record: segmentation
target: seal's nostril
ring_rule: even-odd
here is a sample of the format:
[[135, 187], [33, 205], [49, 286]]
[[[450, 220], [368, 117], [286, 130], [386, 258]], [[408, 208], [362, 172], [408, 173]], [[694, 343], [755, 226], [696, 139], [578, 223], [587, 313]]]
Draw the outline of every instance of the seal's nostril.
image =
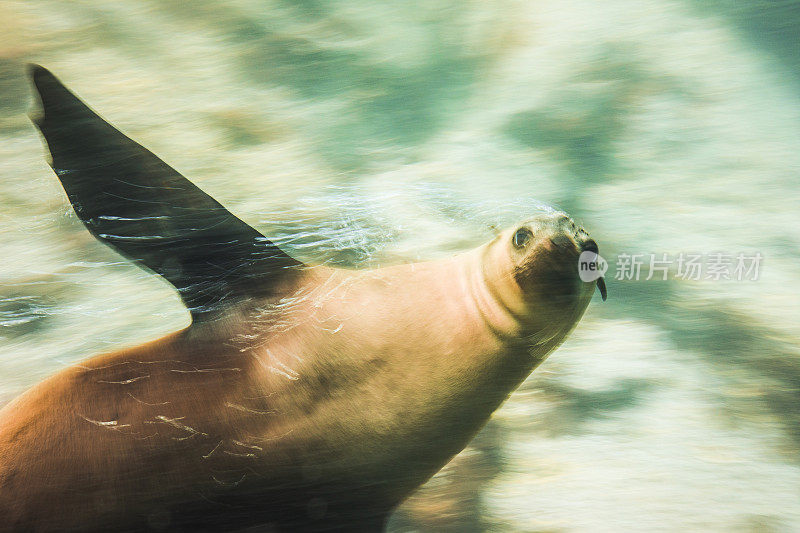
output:
[[581, 244], [581, 250], [584, 251], [589, 251], [594, 253], [597, 254], [599, 250], [598, 251], [598, 246], [596, 242], [592, 239], [588, 239]]

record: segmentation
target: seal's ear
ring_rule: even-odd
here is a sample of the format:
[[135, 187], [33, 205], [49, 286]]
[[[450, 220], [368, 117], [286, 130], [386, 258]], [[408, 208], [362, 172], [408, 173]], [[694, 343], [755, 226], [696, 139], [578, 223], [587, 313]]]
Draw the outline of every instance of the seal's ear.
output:
[[34, 120], [45, 139], [52, 157], [52, 166], [79, 217], [94, 236], [130, 259], [160, 275], [176, 287], [195, 320], [212, 317], [232, 304], [252, 296], [268, 296], [274, 293], [277, 284], [301, 263], [293, 259], [254, 229], [230, 213], [224, 207], [146, 149], [124, 135], [88, 108], [47, 70], [40, 66], [29, 65], [29, 72], [41, 99], [42, 115]]

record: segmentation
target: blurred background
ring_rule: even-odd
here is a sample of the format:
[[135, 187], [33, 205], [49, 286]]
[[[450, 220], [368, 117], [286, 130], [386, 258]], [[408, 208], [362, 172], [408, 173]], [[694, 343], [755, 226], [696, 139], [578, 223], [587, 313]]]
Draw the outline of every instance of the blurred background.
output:
[[[596, 297], [574, 335], [516, 391], [472, 444], [393, 515], [390, 531], [718, 531], [771, 532], [800, 530], [800, 261], [800, 4], [794, 1], [676, 0], [508, 0], [407, 2], [394, 0], [3, 1], [0, 8], [0, 405], [70, 363], [95, 353], [155, 338], [188, 324], [188, 316], [170, 286], [124, 261], [85, 232], [45, 160], [43, 144], [25, 115], [34, 104], [22, 65], [30, 60], [44, 64], [104, 117], [166, 160], [234, 212], [303, 260], [366, 267], [433, 258], [476, 246], [546, 203], [565, 209], [588, 228], [610, 265], [608, 303]], [[672, 266], [667, 279], [614, 279], [618, 254], [762, 254], [758, 280], [681, 280]]]

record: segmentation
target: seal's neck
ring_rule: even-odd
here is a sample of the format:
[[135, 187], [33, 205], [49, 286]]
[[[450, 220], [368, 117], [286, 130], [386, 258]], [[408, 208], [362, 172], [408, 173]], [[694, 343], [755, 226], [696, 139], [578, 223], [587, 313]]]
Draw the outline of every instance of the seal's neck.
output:
[[497, 251], [494, 241], [471, 252], [470, 260], [466, 262], [468, 271], [469, 295], [486, 327], [503, 343], [522, 343], [532, 348], [549, 344], [560, 332], [551, 327], [543, 327], [540, 319], [523, 297], [513, 275], [513, 265], [508, 264], [507, 257]]
[[[503, 283], [498, 283], [497, 277], [503, 275], [497, 268], [487, 272], [487, 265], [492, 265], [491, 246], [487, 245], [469, 252], [469, 260], [465, 262], [467, 270], [466, 278], [468, 286], [469, 300], [473, 303], [484, 325], [500, 340], [518, 339], [523, 333], [522, 321], [520, 319], [521, 307], [510, 305], [508, 295], [504, 294], [502, 288]], [[505, 280], [513, 283], [512, 279]]]

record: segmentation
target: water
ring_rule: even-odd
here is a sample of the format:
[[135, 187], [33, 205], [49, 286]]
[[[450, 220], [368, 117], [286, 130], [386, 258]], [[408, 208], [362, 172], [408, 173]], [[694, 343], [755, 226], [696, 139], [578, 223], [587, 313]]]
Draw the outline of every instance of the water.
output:
[[[49, 67], [94, 108], [300, 259], [364, 267], [442, 256], [477, 245], [502, 228], [550, 203], [565, 209], [587, 226], [611, 265], [608, 303], [594, 302], [572, 337], [511, 398], [470, 446], [394, 515], [390, 529], [471, 531], [790, 531], [800, 529], [800, 304], [798, 297], [800, 126], [798, 36], [800, 11], [794, 2], [591, 1], [384, 2], [328, 1], [148, 1], [76, 2], [28, 0], [0, 2], [4, 31], [0, 39], [0, 251], [0, 402], [5, 402], [44, 377], [90, 354], [154, 338], [187, 324], [188, 317], [168, 285], [122, 260], [84, 231], [43, 158], [42, 143], [25, 115], [32, 98], [21, 65], [32, 60]], [[758, 281], [681, 280], [670, 270], [667, 280], [613, 280], [618, 254], [696, 253], [763, 254]]]

